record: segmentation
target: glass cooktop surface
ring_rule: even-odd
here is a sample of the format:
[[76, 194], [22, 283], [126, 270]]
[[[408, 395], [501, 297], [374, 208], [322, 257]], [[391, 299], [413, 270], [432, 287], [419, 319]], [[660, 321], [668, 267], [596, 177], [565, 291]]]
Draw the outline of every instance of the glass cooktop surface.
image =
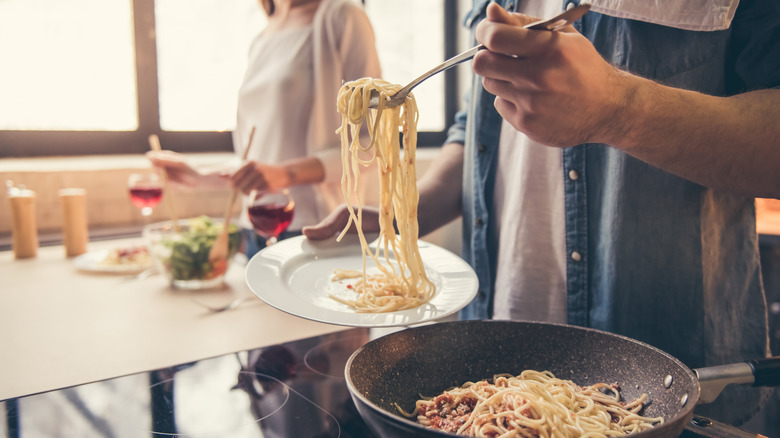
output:
[[[372, 438], [376, 437], [360, 417], [347, 389], [344, 373], [346, 362], [353, 352], [373, 338], [369, 328], [353, 328], [340, 332], [179, 365], [0, 402], [5, 411], [0, 417], [0, 438], [74, 437], [87, 438], [189, 437], [274, 438], [280, 437], [333, 438]], [[704, 419], [690, 423], [682, 437], [756, 436], [726, 425], [702, 423]], [[774, 407], [780, 403], [772, 403], [767, 415], [775, 425]]]
[[361, 328], [218, 357], [181, 365], [83, 385], [6, 401], [5, 427], [10, 437], [179, 437], [222, 437], [245, 438], [299, 437], [373, 437], [354, 406], [345, 383], [344, 370], [347, 359], [360, 346], [369, 341], [369, 330]]

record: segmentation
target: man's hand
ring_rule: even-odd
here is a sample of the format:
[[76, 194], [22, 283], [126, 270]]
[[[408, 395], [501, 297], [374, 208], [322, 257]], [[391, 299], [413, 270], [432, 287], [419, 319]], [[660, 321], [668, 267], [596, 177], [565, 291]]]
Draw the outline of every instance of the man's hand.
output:
[[607, 63], [587, 39], [570, 26], [561, 31], [529, 30], [521, 27], [534, 20], [528, 16], [507, 12], [496, 4], [489, 4], [486, 18], [477, 27], [477, 39], [488, 48], [475, 55], [473, 66], [475, 72], [483, 78], [483, 86], [489, 92], [496, 95], [495, 106], [501, 116], [517, 129], [533, 140], [549, 146], [566, 147], [588, 142], [608, 142], [619, 130], [621, 109], [626, 103], [630, 83], [624, 79], [628, 76]]

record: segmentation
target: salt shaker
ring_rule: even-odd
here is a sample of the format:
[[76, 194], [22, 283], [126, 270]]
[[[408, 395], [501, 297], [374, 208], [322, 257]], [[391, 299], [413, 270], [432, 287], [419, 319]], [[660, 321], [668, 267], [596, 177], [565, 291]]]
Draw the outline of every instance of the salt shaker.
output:
[[63, 243], [67, 257], [72, 257], [85, 253], [87, 249], [88, 237], [88, 229], [86, 203], [86, 190], [81, 188], [68, 188], [59, 190], [59, 195], [61, 200], [62, 210]]
[[35, 206], [36, 196], [34, 191], [26, 189], [14, 189], [8, 193], [10, 206], [12, 237], [12, 248], [16, 259], [36, 257], [39, 244], [37, 229], [36, 210]]

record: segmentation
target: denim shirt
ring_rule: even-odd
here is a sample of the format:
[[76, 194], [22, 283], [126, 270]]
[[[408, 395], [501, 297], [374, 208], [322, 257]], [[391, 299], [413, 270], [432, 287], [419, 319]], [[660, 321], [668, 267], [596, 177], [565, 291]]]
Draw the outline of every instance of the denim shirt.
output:
[[[567, 319], [570, 324], [591, 327], [625, 335], [661, 348], [693, 368], [731, 363], [768, 355], [767, 311], [761, 276], [755, 220], [754, 199], [707, 188], [673, 175], [602, 144], [584, 144], [562, 150], [567, 260]], [[773, 0], [742, 0], [730, 29], [710, 32], [687, 31], [638, 21], [617, 18], [590, 12], [574, 25], [610, 63], [626, 70], [671, 86], [722, 96], [753, 89], [776, 87], [780, 84], [780, 42], [771, 35], [778, 35], [780, 11]], [[494, 97], [482, 89], [480, 77], [474, 77], [466, 110], [458, 114], [447, 141], [464, 143], [463, 214], [463, 256], [477, 272], [480, 286], [476, 299], [460, 313], [461, 319], [484, 319], [492, 316], [496, 249], [490, 246], [491, 205], [501, 121], [493, 105]], [[733, 424], [741, 423], [754, 413], [767, 392], [732, 384], [714, 404], [697, 407], [697, 412]], [[473, 30], [484, 15], [489, 0], [478, 0], [464, 23]], [[502, 5], [511, 9], [513, 1], [501, 0]]]

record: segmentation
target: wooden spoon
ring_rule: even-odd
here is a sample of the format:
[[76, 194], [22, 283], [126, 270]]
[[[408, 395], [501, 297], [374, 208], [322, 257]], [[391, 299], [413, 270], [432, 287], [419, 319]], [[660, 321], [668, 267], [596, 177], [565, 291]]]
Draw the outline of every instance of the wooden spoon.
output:
[[[224, 218], [222, 231], [218, 236], [210, 250], [209, 255], [209, 262], [213, 264], [218, 263], [222, 260], [226, 262], [229, 250], [229, 227], [234, 205], [238, 194], [237, 190], [233, 188]], [[253, 138], [255, 132], [255, 128], [253, 126], [249, 136], [249, 140], [243, 154], [242, 161], [246, 160]], [[225, 271], [227, 266], [225, 262]]]
[[[170, 212], [174, 230], [178, 233], [180, 231], [180, 227], [178, 223], [178, 218], [173, 200], [172, 192], [169, 187], [168, 181], [167, 172], [163, 170], [162, 175], [162, 179], [166, 197]], [[162, 150], [158, 136], [152, 133], [149, 137], [149, 143], [152, 150], [158, 152]]]

